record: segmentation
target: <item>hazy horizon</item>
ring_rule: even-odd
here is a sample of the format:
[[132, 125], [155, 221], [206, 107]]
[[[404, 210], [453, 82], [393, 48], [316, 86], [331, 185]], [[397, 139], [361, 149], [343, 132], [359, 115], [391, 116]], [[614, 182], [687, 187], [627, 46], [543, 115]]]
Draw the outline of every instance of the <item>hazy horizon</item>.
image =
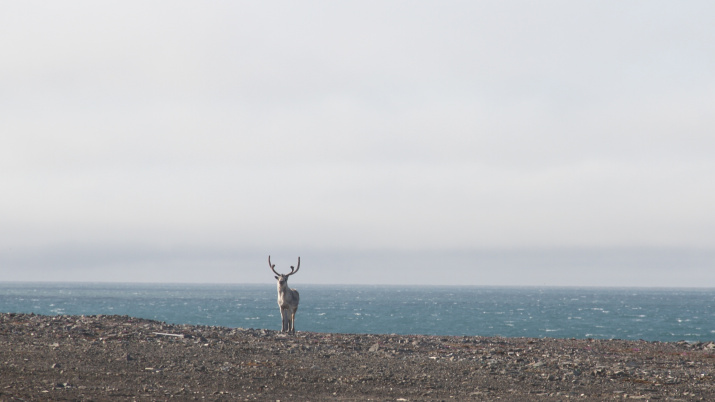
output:
[[[715, 252], [707, 250], [600, 249], [535, 250], [462, 250], [422, 252], [377, 250], [370, 252], [360, 251], [356, 252], [316, 251], [301, 254], [301, 270], [290, 279], [290, 286], [298, 287], [302, 284], [343, 284], [411, 286], [435, 285], [448, 286], [627, 287], [704, 288], [713, 287], [710, 281]], [[201, 253], [165, 250], [160, 253], [145, 252], [135, 256], [137, 248], [91, 253], [80, 250], [72, 251], [65, 247], [39, 258], [30, 256], [4, 261], [4, 265], [13, 266], [18, 269], [7, 273], [1, 281], [36, 282], [38, 273], [43, 275], [39, 282], [86, 282], [246, 284], [274, 284], [274, 275], [269, 269], [266, 255], [259, 255], [252, 251], [218, 250], [205, 250]], [[296, 266], [297, 259], [271, 255], [278, 272], [290, 272], [290, 265]]]

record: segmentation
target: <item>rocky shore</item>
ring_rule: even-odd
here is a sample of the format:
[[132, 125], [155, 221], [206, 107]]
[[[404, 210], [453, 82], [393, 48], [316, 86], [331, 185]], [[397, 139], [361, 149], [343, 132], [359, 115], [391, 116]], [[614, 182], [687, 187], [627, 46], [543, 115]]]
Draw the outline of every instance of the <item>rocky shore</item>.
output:
[[633, 399], [656, 400], [715, 400], [715, 342], [691, 344], [637, 341], [398, 335], [337, 334], [302, 332], [289, 336], [272, 330], [176, 325], [125, 316], [42, 316], [30, 314], [0, 314], [0, 400], [259, 400], [361, 400], [400, 401], [431, 400], [620, 400]]

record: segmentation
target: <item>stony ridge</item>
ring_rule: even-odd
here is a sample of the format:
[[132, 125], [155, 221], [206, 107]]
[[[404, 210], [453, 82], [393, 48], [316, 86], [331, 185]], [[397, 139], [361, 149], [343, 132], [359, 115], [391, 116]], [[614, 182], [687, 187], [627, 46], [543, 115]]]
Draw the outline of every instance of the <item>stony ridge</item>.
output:
[[0, 400], [285, 400], [568, 400], [619, 400], [632, 399], [663, 400], [715, 400], [715, 342], [693, 344], [614, 340], [398, 335], [340, 334], [301, 332], [291, 336], [264, 329], [238, 329], [204, 326], [176, 325], [125, 316], [45, 316], [29, 314], [0, 314]]

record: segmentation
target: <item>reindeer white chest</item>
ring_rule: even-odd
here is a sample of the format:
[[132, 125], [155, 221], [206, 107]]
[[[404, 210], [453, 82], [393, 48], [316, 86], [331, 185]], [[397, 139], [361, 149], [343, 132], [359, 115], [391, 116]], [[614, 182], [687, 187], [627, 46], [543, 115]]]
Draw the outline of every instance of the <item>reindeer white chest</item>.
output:
[[287, 274], [280, 274], [275, 271], [275, 265], [272, 264], [269, 257], [269, 265], [272, 271], [276, 274], [278, 295], [277, 300], [280, 309], [282, 321], [282, 328], [280, 332], [295, 333], [295, 314], [296, 314], [300, 298], [297, 290], [289, 288], [287, 281], [289, 276], [297, 273], [300, 267], [300, 257], [298, 257], [298, 264], [296, 268], [291, 265], [291, 272]]
[[278, 299], [277, 299], [279, 307], [286, 308], [294, 304], [297, 306], [299, 302], [299, 293], [296, 289], [292, 289], [288, 287], [286, 282], [282, 287], [279, 282], [278, 286]]

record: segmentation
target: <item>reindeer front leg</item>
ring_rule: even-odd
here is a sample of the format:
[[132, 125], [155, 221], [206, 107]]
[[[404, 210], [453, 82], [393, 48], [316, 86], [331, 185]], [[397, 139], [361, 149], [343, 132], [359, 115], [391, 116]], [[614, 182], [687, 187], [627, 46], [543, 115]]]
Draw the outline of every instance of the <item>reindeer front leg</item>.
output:
[[282, 328], [281, 332], [289, 332], [290, 324], [290, 313], [288, 309], [282, 307], [281, 310], [282, 324]]
[[297, 311], [297, 307], [296, 309], [293, 309], [291, 313], [290, 324], [290, 329], [289, 331], [294, 334], [295, 332], [295, 316]]

